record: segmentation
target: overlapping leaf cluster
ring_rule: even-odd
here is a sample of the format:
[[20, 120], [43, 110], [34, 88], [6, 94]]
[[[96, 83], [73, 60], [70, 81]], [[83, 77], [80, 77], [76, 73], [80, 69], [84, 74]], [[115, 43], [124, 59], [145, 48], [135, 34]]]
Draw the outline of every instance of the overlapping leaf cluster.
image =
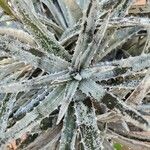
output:
[[[148, 132], [150, 126], [149, 113], [142, 109], [148, 107], [147, 102], [149, 98], [150, 86], [150, 56], [149, 52], [150, 42], [149, 33], [150, 22], [149, 18], [133, 17], [127, 15], [128, 10], [133, 0], [119, 0], [115, 1], [109, 0], [54, 0], [9, 0], [9, 6], [6, 0], [0, 0], [3, 11], [9, 14], [14, 18], [10, 25], [6, 24], [1, 25], [0, 30], [0, 138], [2, 146], [13, 138], [16, 139], [27, 132], [33, 136], [36, 132], [36, 140], [22, 149], [57, 149], [64, 150], [83, 149], [87, 150], [114, 149], [110, 140], [119, 142], [130, 147], [135, 146], [138, 148], [144, 147], [149, 150], [150, 146], [143, 142], [150, 142], [150, 138], [137, 135], [132, 133], [133, 127], [138, 131]], [[128, 49], [127, 43], [134, 43], [136, 38], [143, 40], [144, 46], [135, 47], [135, 44]], [[46, 126], [47, 132], [43, 131]]]

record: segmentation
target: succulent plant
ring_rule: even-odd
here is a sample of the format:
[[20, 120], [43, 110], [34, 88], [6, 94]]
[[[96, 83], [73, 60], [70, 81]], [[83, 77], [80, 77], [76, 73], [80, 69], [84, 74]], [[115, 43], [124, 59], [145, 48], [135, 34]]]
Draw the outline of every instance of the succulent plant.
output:
[[[150, 128], [149, 112], [147, 112], [150, 88], [150, 56], [149, 52], [150, 42], [150, 21], [147, 17], [131, 16], [127, 13], [133, 0], [119, 0], [115, 1], [109, 0], [29, 0], [0, 0], [0, 4], [3, 9], [1, 20], [0, 35], [0, 129], [0, 143], [2, 148], [13, 139], [19, 139], [23, 134], [27, 134], [32, 140], [27, 144], [21, 144], [18, 149], [57, 149], [64, 150], [83, 149], [88, 150], [113, 149], [113, 142], [118, 142], [131, 148], [142, 149], [140, 148], [150, 149], [150, 145], [144, 142], [150, 142], [150, 138], [142, 135], [145, 130], [146, 134]], [[9, 24], [5, 20], [6, 17], [12, 19]], [[142, 46], [138, 45], [143, 40]], [[138, 135], [132, 132], [137, 131]], [[136, 39], [140, 39], [139, 43]]]

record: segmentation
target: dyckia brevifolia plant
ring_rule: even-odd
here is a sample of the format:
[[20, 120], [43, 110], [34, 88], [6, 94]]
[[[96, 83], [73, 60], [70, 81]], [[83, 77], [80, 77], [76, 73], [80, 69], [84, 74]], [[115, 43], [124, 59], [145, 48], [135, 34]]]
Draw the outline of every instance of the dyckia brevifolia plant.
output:
[[[8, 0], [0, 0], [1, 11], [0, 28], [0, 145], [1, 149], [12, 149], [35, 150], [109, 150], [115, 149], [114, 143], [119, 143], [123, 147], [139, 150], [150, 150], [150, 116], [150, 52], [150, 21], [148, 16], [133, 15], [129, 14], [129, 8], [133, 4], [134, 0]], [[20, 137], [24, 136], [24, 140]]]

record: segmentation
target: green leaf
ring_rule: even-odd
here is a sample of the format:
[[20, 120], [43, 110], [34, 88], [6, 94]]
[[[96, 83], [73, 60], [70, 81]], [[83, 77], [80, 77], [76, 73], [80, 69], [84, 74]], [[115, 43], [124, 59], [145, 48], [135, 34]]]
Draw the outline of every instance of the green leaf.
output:
[[114, 149], [117, 150], [122, 150], [122, 145], [118, 143], [114, 143]]

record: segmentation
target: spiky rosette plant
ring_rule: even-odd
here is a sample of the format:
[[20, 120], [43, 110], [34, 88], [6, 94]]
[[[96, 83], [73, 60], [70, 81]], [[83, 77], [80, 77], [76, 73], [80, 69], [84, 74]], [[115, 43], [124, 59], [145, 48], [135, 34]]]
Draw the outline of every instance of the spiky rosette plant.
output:
[[[150, 138], [142, 133], [149, 133], [150, 126], [149, 113], [144, 108], [149, 108], [147, 104], [149, 99], [150, 85], [150, 56], [149, 52], [150, 30], [150, 22], [148, 18], [132, 17], [127, 14], [129, 8], [133, 0], [119, 0], [115, 1], [109, 0], [32, 0], [9, 0], [9, 6], [6, 0], [0, 0], [3, 10], [8, 16], [1, 17], [2, 24], [0, 28], [0, 122], [0, 133], [1, 147], [3, 148], [13, 139], [17, 139], [18, 149], [49, 149], [53, 150], [57, 149], [64, 150], [83, 149], [88, 150], [113, 149], [112, 142], [120, 143], [129, 147], [141, 150], [141, 148], [150, 149]], [[144, 44], [137, 46], [136, 38], [139, 38]], [[11, 23], [5, 23], [5, 18], [11, 18]], [[20, 140], [22, 135], [26, 136], [25, 141]]]

